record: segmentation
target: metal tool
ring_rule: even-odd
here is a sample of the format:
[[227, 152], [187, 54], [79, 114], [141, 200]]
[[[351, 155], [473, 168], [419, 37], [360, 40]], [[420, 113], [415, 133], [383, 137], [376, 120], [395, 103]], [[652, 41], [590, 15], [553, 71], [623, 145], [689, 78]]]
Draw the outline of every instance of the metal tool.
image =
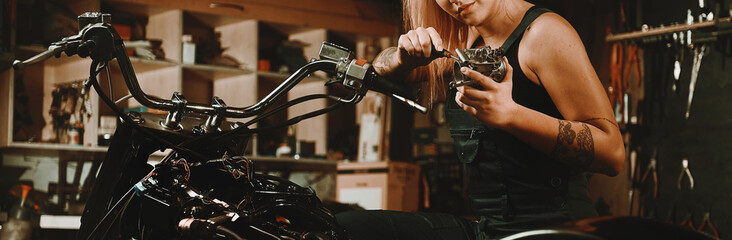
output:
[[692, 68], [691, 77], [689, 88], [688, 102], [685, 114], [685, 118], [688, 119], [690, 116], [690, 111], [694, 93], [698, 77], [699, 72], [704, 55], [707, 48], [706, 44], [701, 46], [701, 47], [694, 49], [694, 56]]
[[682, 189], [682, 181], [684, 178], [686, 175], [689, 181], [689, 189], [692, 190], [694, 189], [694, 179], [690, 171], [689, 166], [688, 159], [683, 157], [682, 162], [682, 170], [678, 178], [677, 185], [677, 189]]
[[641, 183], [645, 183], [646, 180], [649, 174], [651, 174], [654, 182], [653, 197], [655, 199], [657, 198], [658, 194], [658, 182], [657, 167], [656, 169], [657, 163], [657, 149], [655, 149], [653, 155], [649, 162], [648, 166], [641, 179]]
[[695, 230], [697, 229], [694, 225], [692, 221], [692, 216], [689, 212], [679, 224], [679, 226], [693, 230]]
[[706, 232], [705, 227], [710, 230], [712, 235], [717, 239], [719, 239], [719, 232], [711, 221], [710, 215], [710, 211], [709, 210], [704, 213], [704, 216], [703, 221], [700, 225], [697, 230], [701, 232]]

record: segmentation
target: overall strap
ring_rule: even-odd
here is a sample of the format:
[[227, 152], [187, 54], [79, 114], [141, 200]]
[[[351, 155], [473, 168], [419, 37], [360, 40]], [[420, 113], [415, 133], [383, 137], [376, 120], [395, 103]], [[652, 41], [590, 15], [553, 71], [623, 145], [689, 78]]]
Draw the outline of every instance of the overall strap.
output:
[[528, 9], [520, 23], [507, 39], [502, 46], [504, 51], [508, 51], [512, 47], [513, 43], [521, 39], [525, 31], [532, 22], [538, 17], [544, 13], [551, 11], [544, 8], [540, 8], [536, 6], [533, 6], [529, 9]]

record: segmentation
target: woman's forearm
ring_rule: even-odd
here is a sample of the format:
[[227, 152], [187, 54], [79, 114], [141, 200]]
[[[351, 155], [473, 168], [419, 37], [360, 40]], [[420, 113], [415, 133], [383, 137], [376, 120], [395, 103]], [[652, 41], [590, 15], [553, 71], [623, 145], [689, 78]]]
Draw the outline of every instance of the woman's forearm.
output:
[[516, 119], [522, 119], [518, 121], [513, 121], [504, 129], [523, 141], [577, 172], [582, 171], [598, 172], [611, 176], [618, 174], [624, 160], [624, 148], [620, 133], [616, 126], [608, 122], [596, 121], [590, 122], [560, 120], [527, 108], [523, 108], [517, 111]]

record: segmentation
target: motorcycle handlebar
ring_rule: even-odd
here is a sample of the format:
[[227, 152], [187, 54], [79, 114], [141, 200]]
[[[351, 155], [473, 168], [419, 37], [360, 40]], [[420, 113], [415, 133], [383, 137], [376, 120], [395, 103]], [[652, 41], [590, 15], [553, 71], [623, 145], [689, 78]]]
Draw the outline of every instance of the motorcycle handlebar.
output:
[[[167, 111], [188, 112], [234, 118], [245, 118], [260, 114], [302, 80], [315, 71], [323, 71], [330, 74], [339, 75], [343, 74], [343, 64], [347, 63], [346, 59], [327, 59], [315, 60], [298, 69], [274, 90], [258, 102], [246, 107], [231, 107], [224, 104], [205, 104], [165, 99], [145, 93], [140, 86], [122, 40], [109, 23], [97, 23], [88, 25], [81, 29], [79, 34], [62, 40], [51, 45], [48, 50], [43, 52], [24, 61], [14, 61], [13, 66], [16, 70], [22, 69], [25, 65], [37, 63], [59, 54], [65, 50], [68, 56], [76, 54], [82, 57], [90, 56], [94, 61], [103, 62], [116, 58], [128, 89], [131, 96], [144, 106]], [[373, 68], [369, 67], [368, 73], [361, 80], [366, 88], [386, 94], [400, 100], [424, 113], [426, 112], [426, 108], [406, 98], [413, 97], [410, 91], [394, 83], [384, 79], [374, 72]], [[365, 94], [364, 89], [358, 89], [357, 94]]]

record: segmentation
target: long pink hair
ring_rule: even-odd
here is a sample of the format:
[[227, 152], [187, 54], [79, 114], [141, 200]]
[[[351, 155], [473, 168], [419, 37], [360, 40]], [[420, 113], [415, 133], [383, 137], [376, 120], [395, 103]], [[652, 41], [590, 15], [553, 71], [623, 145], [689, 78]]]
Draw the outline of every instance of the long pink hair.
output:
[[[405, 32], [420, 27], [426, 28], [433, 27], [439, 34], [443, 41], [443, 47], [451, 51], [457, 48], [465, 48], [468, 33], [468, 29], [467, 25], [457, 20], [448, 14], [433, 0], [402, 0], [403, 12], [403, 19]], [[430, 104], [435, 100], [444, 99], [446, 92], [446, 81], [450, 81], [452, 77], [453, 60], [448, 58], [441, 58], [435, 60], [426, 66], [415, 69], [410, 78], [416, 81], [428, 81], [427, 91]]]

